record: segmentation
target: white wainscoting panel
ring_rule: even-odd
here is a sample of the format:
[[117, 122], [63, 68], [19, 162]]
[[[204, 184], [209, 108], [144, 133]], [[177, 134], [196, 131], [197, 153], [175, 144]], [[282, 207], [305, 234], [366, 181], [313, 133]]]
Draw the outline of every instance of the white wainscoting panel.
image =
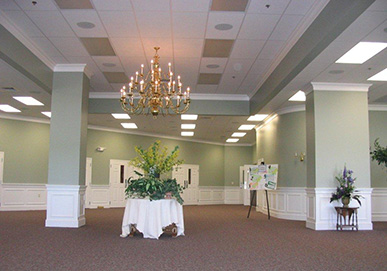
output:
[[242, 189], [238, 186], [225, 186], [224, 188], [225, 194], [224, 204], [243, 204], [243, 189]]
[[46, 188], [45, 184], [2, 184], [1, 195], [0, 210], [4, 211], [27, 210], [45, 210], [47, 197]]
[[224, 204], [224, 187], [210, 186], [199, 186], [199, 200], [198, 204], [201, 205], [221, 204]]
[[[272, 190], [268, 191], [270, 214], [271, 216], [283, 219], [306, 221], [306, 193], [305, 188], [301, 187], [278, 187], [277, 190]], [[256, 210], [263, 213], [267, 214], [267, 207], [265, 191], [259, 190], [257, 193], [257, 206]]]
[[372, 221], [387, 221], [387, 188], [373, 188], [372, 195]]
[[87, 205], [91, 208], [96, 208], [100, 207], [109, 208], [110, 206], [110, 198], [109, 185], [91, 185], [90, 188], [90, 199]]

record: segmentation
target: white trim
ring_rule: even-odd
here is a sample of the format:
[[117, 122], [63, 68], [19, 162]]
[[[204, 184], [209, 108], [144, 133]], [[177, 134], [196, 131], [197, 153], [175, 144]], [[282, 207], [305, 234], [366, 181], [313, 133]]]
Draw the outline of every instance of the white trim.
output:
[[17, 113], [14, 114], [10, 113], [0, 113], [0, 118], [3, 119], [7, 119], [23, 121], [33, 122], [37, 123], [50, 124], [50, 120], [48, 119], [38, 118], [27, 116], [17, 115]]
[[371, 104], [368, 106], [368, 110], [371, 111], [387, 111], [387, 105], [377, 105]]
[[282, 115], [290, 113], [299, 112], [305, 111], [305, 105], [294, 105], [296, 106], [292, 106], [280, 109], [275, 112], [278, 115]]
[[14, 184], [4, 183], [0, 184], [1, 188], [0, 190], [1, 194], [0, 199], [0, 210], [3, 211], [42, 210], [46, 210], [46, 201], [47, 197], [46, 192], [46, 184], [24, 184], [16, 183]]
[[93, 184], [89, 186], [91, 191], [90, 194], [90, 200], [88, 204], [89, 208], [93, 209], [101, 207], [106, 208], [110, 208], [110, 185], [97, 185]]
[[86, 75], [89, 79], [91, 78], [93, 74], [86, 64], [56, 64], [53, 70], [55, 72], [81, 72], [86, 74]]
[[39, 59], [52, 70], [53, 70], [55, 66], [55, 62], [53, 61], [33, 43], [23, 31], [10, 20], [4, 12], [0, 10], [0, 23], [17, 39], [28, 49]]
[[199, 196], [198, 197], [198, 205], [204, 205], [225, 204], [239, 204], [237, 205], [243, 204], [243, 190], [238, 186], [199, 186], [198, 191]]
[[372, 221], [381, 221], [386, 222], [387, 220], [387, 188], [373, 188], [372, 195]]
[[369, 88], [373, 84], [362, 84], [342, 83], [336, 83], [316, 82], [311, 82], [314, 91], [351, 91], [364, 92], [368, 92]]

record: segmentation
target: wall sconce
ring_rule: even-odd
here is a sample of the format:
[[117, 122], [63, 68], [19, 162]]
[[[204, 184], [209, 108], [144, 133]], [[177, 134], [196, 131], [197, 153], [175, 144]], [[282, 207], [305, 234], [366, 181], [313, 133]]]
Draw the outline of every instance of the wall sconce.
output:
[[107, 148], [99, 146], [96, 148], [97, 153], [98, 152], [105, 152], [103, 151]]
[[299, 157], [299, 158], [301, 162], [304, 161], [306, 154], [302, 152], [299, 153], [299, 155], [296, 151], [295, 156], [295, 157]]

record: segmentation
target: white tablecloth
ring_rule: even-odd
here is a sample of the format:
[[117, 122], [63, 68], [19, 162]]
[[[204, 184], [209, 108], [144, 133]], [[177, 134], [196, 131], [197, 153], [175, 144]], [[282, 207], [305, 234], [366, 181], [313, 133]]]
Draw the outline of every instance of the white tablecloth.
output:
[[130, 228], [132, 224], [142, 233], [144, 238], [158, 239], [163, 232], [163, 228], [172, 224], [175, 223], [177, 227], [177, 236], [181, 236], [184, 235], [184, 226], [183, 207], [175, 199], [167, 199], [151, 201], [147, 199], [128, 199], [126, 205], [122, 225], [122, 232], [121, 237], [127, 237], [130, 233]]

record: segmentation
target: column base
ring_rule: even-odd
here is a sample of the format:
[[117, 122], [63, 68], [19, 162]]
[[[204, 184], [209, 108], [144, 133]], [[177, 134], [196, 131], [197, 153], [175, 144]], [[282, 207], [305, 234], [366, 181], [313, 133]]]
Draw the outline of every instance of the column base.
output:
[[46, 185], [47, 189], [47, 209], [45, 225], [47, 227], [78, 228], [85, 225], [86, 221], [85, 216], [85, 186], [75, 185]]
[[[306, 227], [315, 230], [336, 230], [337, 213], [334, 207], [343, 205], [340, 203], [335, 201], [331, 203], [329, 202], [332, 193], [335, 192], [335, 188], [307, 188], [306, 191], [307, 198], [306, 207], [307, 214], [306, 215]], [[365, 197], [360, 199], [363, 205], [358, 210], [358, 220], [359, 230], [373, 230], [373, 225], [371, 219], [372, 218], [371, 205], [371, 198], [372, 188], [357, 189], [359, 194]], [[350, 207], [357, 207], [360, 205], [355, 200], [351, 200]]]

